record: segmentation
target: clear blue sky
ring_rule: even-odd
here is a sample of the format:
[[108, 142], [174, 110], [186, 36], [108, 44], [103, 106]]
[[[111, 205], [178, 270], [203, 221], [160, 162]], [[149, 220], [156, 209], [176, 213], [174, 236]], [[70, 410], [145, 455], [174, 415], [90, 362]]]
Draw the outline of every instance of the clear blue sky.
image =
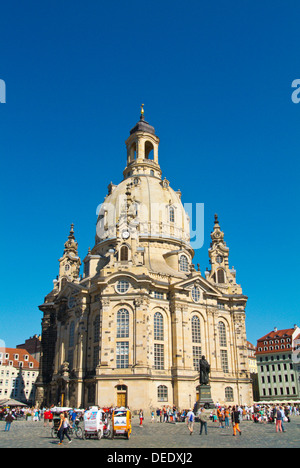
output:
[[292, 81], [300, 78], [300, 1], [176, 1], [84, 1], [29, 1], [2, 3], [0, 39], [1, 46], [0, 79], [5, 80], [7, 89], [6, 104], [0, 104], [1, 202], [1, 265], [0, 338], [13, 347], [41, 330], [41, 313], [38, 308], [53, 285], [52, 281], [58, 273], [58, 258], [62, 255], [70, 224], [74, 221], [81, 259], [94, 244], [96, 208], [103, 200], [110, 182], [120, 183], [126, 161], [125, 140], [139, 117], [140, 104], [144, 102], [146, 119], [154, 126], [161, 140], [159, 158], [163, 172], [175, 190], [181, 189], [183, 202], [205, 203], [205, 244], [196, 254], [195, 263], [200, 262], [203, 274], [208, 264], [208, 253], [214, 213], [218, 213], [230, 253], [230, 265], [236, 267], [238, 280], [248, 298], [247, 323], [248, 339], [254, 343], [274, 327], [287, 328], [300, 323], [299, 316], [299, 142], [300, 106], [291, 101]]

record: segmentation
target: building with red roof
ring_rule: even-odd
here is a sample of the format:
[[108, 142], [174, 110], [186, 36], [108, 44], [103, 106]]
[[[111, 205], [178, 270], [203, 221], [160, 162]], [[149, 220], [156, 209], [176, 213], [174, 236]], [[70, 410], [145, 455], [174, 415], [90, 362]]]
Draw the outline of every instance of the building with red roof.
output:
[[39, 363], [34, 357], [30, 355], [26, 349], [12, 348], [1, 347], [0, 350], [0, 401], [8, 398], [12, 398], [30, 405], [34, 403], [35, 395], [35, 382], [38, 376], [39, 370]]
[[300, 399], [300, 329], [296, 324], [293, 328], [278, 330], [277, 328], [260, 338], [257, 342], [256, 355], [258, 372], [258, 376], [260, 400], [279, 402], [292, 402]]

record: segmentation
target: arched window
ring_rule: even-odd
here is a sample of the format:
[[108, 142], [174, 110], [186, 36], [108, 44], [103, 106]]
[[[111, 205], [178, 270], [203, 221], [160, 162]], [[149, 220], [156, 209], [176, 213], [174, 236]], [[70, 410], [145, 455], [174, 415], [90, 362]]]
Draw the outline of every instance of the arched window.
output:
[[217, 272], [217, 283], [225, 283], [225, 273], [223, 269], [219, 269]]
[[117, 391], [127, 391], [127, 386], [125, 385], [118, 385], [117, 387]]
[[163, 319], [163, 317], [161, 313], [157, 312], [154, 315], [154, 340], [163, 341], [164, 339]]
[[188, 272], [189, 270], [189, 266], [187, 257], [185, 255], [181, 255], [180, 257], [179, 264], [179, 270], [184, 272]]
[[71, 322], [69, 332], [69, 347], [73, 347], [74, 345], [74, 339], [75, 327], [75, 323], [73, 322]]
[[170, 222], [174, 223], [175, 221], [175, 211], [173, 206], [170, 206], [169, 209], [169, 222]]
[[199, 362], [202, 354], [201, 341], [201, 334], [200, 319], [195, 314], [192, 318], [191, 322], [192, 334], [192, 344], [193, 360], [193, 364], [194, 370], [199, 370]]
[[200, 324], [200, 320], [195, 314], [192, 318], [192, 342], [195, 343], [201, 343], [201, 333]]
[[200, 289], [196, 286], [194, 286], [191, 291], [192, 297], [195, 302], [199, 302], [200, 300], [201, 294]]
[[219, 336], [219, 343], [220, 347], [227, 347], [226, 331], [226, 327], [224, 323], [220, 321], [218, 324]]
[[100, 316], [98, 315], [95, 319], [93, 324], [94, 328], [94, 343], [96, 343], [100, 341]]
[[154, 343], [154, 368], [159, 370], [163, 370], [164, 368], [164, 345], [165, 344], [161, 343], [164, 339], [164, 334], [163, 317], [161, 313], [157, 312], [154, 315], [154, 340], [159, 341], [161, 342], [159, 343]]
[[163, 385], [159, 385], [157, 389], [157, 400], [160, 402], [167, 402], [168, 400], [168, 390], [167, 386]]
[[129, 313], [127, 309], [122, 308], [118, 311], [117, 316], [117, 338], [125, 338], [129, 337]]
[[225, 401], [229, 402], [233, 402], [234, 400], [234, 396], [233, 389], [230, 387], [226, 387], [225, 390]]
[[129, 161], [130, 162], [134, 161], [136, 158], [136, 153], [137, 147], [136, 142], [133, 142], [130, 148]]
[[128, 261], [128, 247], [126, 246], [122, 246], [120, 250], [120, 261]]
[[145, 146], [145, 159], [154, 159], [154, 148], [153, 144], [149, 141], [146, 141]]

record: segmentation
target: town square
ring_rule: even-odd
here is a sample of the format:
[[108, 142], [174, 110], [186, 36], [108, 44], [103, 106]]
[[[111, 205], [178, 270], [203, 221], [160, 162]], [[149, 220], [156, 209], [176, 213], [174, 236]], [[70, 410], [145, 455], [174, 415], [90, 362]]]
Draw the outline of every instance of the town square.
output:
[[[139, 420], [137, 416], [132, 419], [132, 436], [129, 441], [124, 438], [112, 439], [79, 439], [74, 435], [71, 445], [67, 439], [63, 442], [62, 449], [79, 448], [95, 448], [104, 449], [107, 456], [119, 452], [143, 454], [141, 452], [130, 452], [131, 449], [151, 449], [143, 455], [151, 457], [152, 453], [166, 453], [188, 453], [188, 448], [192, 449], [193, 456], [197, 457], [194, 449], [207, 448], [283, 448], [299, 448], [300, 426], [300, 416], [295, 415], [290, 418], [291, 422], [286, 424], [286, 430], [282, 433], [276, 433], [275, 425], [264, 422], [255, 424], [252, 420], [244, 420], [240, 425], [243, 435], [233, 438], [232, 429], [220, 428], [218, 422], [209, 421], [207, 434], [199, 435], [200, 423], [196, 422], [194, 428], [194, 433], [190, 437], [186, 422], [171, 422], [161, 423], [156, 421], [151, 423], [151, 418], [146, 418], [142, 428], [139, 427]], [[9, 432], [4, 433], [5, 422], [0, 420], [0, 447], [5, 448], [13, 447], [18, 448], [59, 448], [58, 441], [51, 436], [51, 428], [44, 425], [43, 418], [39, 421], [28, 421], [23, 419], [13, 423]]]
[[198, 448], [300, 448], [300, 314], [298, 292], [299, 170], [300, 63], [297, 50], [299, 5], [293, 2], [294, 15], [284, 1], [208, 3], [201, 0], [150, 2], [111, 2], [78, 0], [68, 5], [57, 2], [29, 0], [28, 6], [3, 5], [0, 39], [5, 46], [0, 66], [0, 151], [4, 177], [0, 190], [3, 228], [0, 232], [2, 255], [0, 322], [0, 448], [102, 448], [107, 464], [197, 463]]

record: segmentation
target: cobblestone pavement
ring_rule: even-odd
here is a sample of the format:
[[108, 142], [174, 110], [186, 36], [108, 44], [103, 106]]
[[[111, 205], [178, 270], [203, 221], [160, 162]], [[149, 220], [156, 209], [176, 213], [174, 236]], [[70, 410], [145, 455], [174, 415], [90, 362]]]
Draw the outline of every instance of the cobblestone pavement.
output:
[[138, 427], [139, 421], [136, 416], [132, 422], [132, 433], [129, 441], [121, 438], [110, 440], [106, 439], [98, 440], [79, 440], [74, 437], [71, 445], [66, 438], [62, 446], [58, 446], [58, 439], [51, 438], [51, 431], [49, 427], [44, 427], [42, 422], [13, 421], [10, 432], [5, 432], [5, 422], [0, 421], [0, 448], [55, 448], [59, 449], [72, 448], [105, 448], [110, 449], [153, 448], [164, 449], [203, 448], [300, 448], [300, 417], [293, 417], [290, 423], [285, 423], [286, 433], [275, 433], [275, 425], [265, 424], [255, 424], [249, 421], [242, 422], [240, 426], [243, 435], [232, 437], [232, 429], [218, 429], [218, 423], [208, 423], [208, 435], [199, 435], [199, 423], [195, 423], [194, 433], [191, 437], [185, 423], [152, 423], [146, 420], [142, 428]]

